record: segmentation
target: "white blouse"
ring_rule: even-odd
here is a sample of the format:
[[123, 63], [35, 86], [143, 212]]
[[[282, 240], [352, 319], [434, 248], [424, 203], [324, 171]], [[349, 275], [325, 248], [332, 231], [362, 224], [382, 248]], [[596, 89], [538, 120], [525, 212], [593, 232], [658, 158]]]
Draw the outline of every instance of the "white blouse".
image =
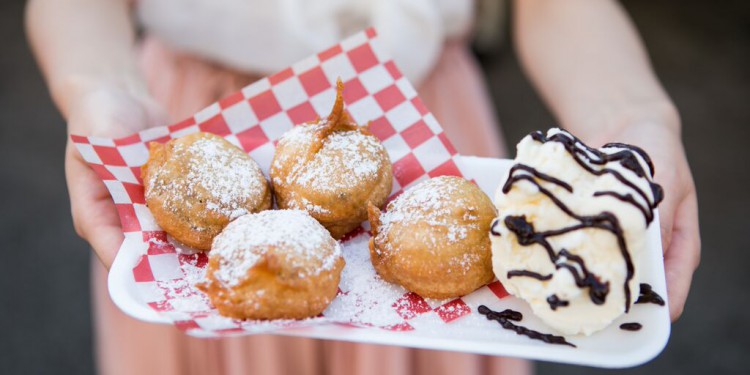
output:
[[175, 48], [207, 57], [239, 70], [269, 74], [285, 67], [311, 54], [321, 51], [348, 36], [372, 26], [376, 28], [379, 36], [402, 71], [412, 82], [419, 83], [435, 64], [444, 42], [467, 34], [472, 23], [474, 9], [472, 0], [210, 0], [137, 0], [137, 16], [145, 30]]

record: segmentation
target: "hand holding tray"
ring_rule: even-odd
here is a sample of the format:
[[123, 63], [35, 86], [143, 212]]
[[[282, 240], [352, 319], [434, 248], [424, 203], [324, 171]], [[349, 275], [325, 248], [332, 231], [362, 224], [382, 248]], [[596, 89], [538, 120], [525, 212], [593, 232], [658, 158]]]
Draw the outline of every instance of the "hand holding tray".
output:
[[[667, 342], [670, 326], [667, 308], [650, 305], [638, 305], [606, 329], [588, 337], [569, 337], [578, 348], [545, 344], [503, 329], [477, 312], [478, 305], [486, 305], [495, 310], [510, 308], [524, 313], [523, 326], [549, 332], [548, 328], [532, 314], [524, 302], [510, 296], [497, 281], [461, 298], [444, 301], [426, 300], [397, 286], [380, 281], [369, 262], [367, 226], [356, 230], [342, 240], [347, 265], [342, 276], [341, 293], [321, 317], [299, 321], [236, 321], [222, 317], [193, 285], [202, 278], [206, 260], [205, 254], [183, 254], [154, 221], [144, 201], [140, 167], [148, 157], [147, 142], [163, 142], [197, 131], [205, 131], [221, 135], [250, 154], [261, 166], [266, 176], [274, 151], [274, 142], [292, 126], [327, 115], [334, 98], [336, 78], [340, 77], [346, 86], [344, 97], [349, 113], [358, 124], [371, 122], [370, 129], [384, 144], [393, 164], [395, 194], [425, 179], [441, 175], [457, 175], [473, 180], [491, 197], [507, 174], [511, 161], [459, 156], [435, 119], [422, 103], [413, 87], [384, 54], [374, 31], [370, 29], [354, 36], [331, 48], [251, 85], [175, 125], [150, 129], [122, 139], [71, 136], [79, 151], [108, 187], [120, 214], [125, 240], [110, 271], [109, 286], [111, 297], [121, 309], [135, 318], [156, 323], [173, 324], [193, 336], [206, 337], [272, 332], [280, 334], [511, 356], [610, 367], [634, 366], [655, 357]], [[643, 281], [651, 284], [657, 293], [665, 295], [666, 290], [658, 225], [652, 225], [648, 233], [649, 251], [640, 267]], [[645, 327], [636, 333], [620, 330], [619, 324], [628, 321], [639, 321]]]

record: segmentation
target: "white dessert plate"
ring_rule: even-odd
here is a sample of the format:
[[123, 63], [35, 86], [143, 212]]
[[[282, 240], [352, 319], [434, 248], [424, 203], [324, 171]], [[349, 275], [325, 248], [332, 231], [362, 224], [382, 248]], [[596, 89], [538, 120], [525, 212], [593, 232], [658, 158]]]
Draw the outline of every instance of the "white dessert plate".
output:
[[[508, 308], [521, 312], [524, 318], [517, 324], [546, 333], [556, 333], [534, 316], [526, 303], [511, 296], [502, 296], [503, 291], [497, 282], [493, 287], [484, 287], [460, 299], [464, 303], [456, 309], [468, 308], [472, 312], [450, 317], [453, 307], [443, 307], [456, 301], [425, 301], [430, 307], [407, 314], [409, 331], [366, 327], [368, 317], [361, 315], [358, 324], [341, 324], [347, 314], [354, 315], [359, 313], [340, 305], [346, 304], [345, 297], [340, 296], [325, 313], [326, 318], [316, 319], [285, 329], [273, 331], [272, 334], [388, 345], [514, 357], [611, 368], [636, 366], [652, 359], [662, 351], [668, 340], [670, 332], [670, 321], [667, 307], [653, 304], [638, 304], [605, 329], [590, 336], [567, 336], [566, 339], [578, 347], [549, 344], [504, 329], [496, 322], [488, 320], [476, 312], [478, 305], [486, 305], [497, 312]], [[146, 250], [139, 236], [129, 234], [116, 258], [109, 275], [109, 288], [112, 299], [126, 313], [135, 318], [154, 323], [175, 324], [176, 316], [158, 312], [149, 303], [149, 291], [144, 290], [143, 282], [136, 282], [133, 271]], [[506, 160], [471, 157], [456, 157], [458, 167], [467, 178], [472, 179], [490, 196], [494, 196], [495, 190], [506, 177], [512, 161]], [[649, 283], [655, 291], [666, 300], [666, 288], [658, 220], [654, 220], [647, 233], [648, 249], [640, 267], [641, 282]], [[347, 282], [352, 282], [353, 273], [374, 273], [370, 264], [360, 261], [367, 258], [367, 233], [346, 240], [344, 247], [347, 264], [342, 281], [342, 289], [347, 289]], [[626, 331], [619, 328], [621, 323], [638, 322], [644, 327], [638, 331]], [[182, 328], [194, 336], [215, 336], [215, 331]], [[226, 322], [207, 319], [199, 322], [199, 326], [213, 328]], [[388, 290], [382, 298], [387, 304], [399, 291]], [[383, 290], [379, 287], [372, 287], [372, 293], [377, 294]], [[373, 321], [371, 325], [384, 325], [383, 321]], [[247, 329], [233, 334], [248, 334]], [[173, 296], [177, 301], [182, 297]]]

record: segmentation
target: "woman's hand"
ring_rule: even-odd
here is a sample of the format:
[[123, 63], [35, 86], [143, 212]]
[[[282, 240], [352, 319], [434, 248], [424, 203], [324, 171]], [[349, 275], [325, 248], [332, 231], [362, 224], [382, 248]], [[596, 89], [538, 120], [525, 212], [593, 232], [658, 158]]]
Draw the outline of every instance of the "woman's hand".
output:
[[649, 153], [656, 167], [655, 181], [664, 187], [665, 197], [659, 208], [663, 243], [670, 313], [672, 320], [676, 320], [682, 312], [691, 282], [693, 273], [699, 262], [700, 246], [696, 192], [680, 138], [680, 121], [673, 104], [657, 79], [649, 63], [647, 54], [634, 25], [621, 5], [614, 0], [602, 1], [570, 0], [566, 1], [520, 0], [514, 3], [516, 49], [526, 71], [561, 124], [593, 147], [609, 142], [631, 143], [643, 148]]
[[693, 274], [700, 261], [701, 245], [698, 220], [698, 211], [696, 190], [682, 144], [676, 128], [650, 122], [625, 127], [613, 134], [606, 134], [607, 139], [593, 144], [602, 144], [610, 141], [627, 143], [639, 146], [649, 154], [655, 166], [655, 181], [664, 188], [664, 199], [659, 206], [659, 211], [670, 317], [674, 322], [682, 313], [690, 287]]
[[[66, 177], [71, 204], [71, 211], [76, 232], [91, 245], [102, 263], [109, 269], [124, 238], [117, 210], [107, 189], [101, 180], [83, 159], [72, 143], [68, 140], [65, 158]], [[168, 125], [167, 114], [147, 95], [137, 95], [121, 87], [113, 85], [95, 89], [81, 96], [71, 105], [68, 118], [68, 129], [70, 134], [114, 138], [126, 136], [150, 127]]]
[[[68, 123], [68, 134], [88, 136], [121, 137], [149, 127], [167, 124], [167, 116], [150, 97], [137, 62], [135, 30], [132, 20], [129, 1], [70, 0], [65, 2], [50, 0], [30, 0], [26, 12], [26, 27], [30, 45], [44, 75], [55, 104]], [[110, 267], [123, 238], [116, 209], [105, 186], [83, 160], [73, 145], [68, 141], [65, 160], [66, 175], [74, 223], [77, 233], [89, 242], [105, 266]]]

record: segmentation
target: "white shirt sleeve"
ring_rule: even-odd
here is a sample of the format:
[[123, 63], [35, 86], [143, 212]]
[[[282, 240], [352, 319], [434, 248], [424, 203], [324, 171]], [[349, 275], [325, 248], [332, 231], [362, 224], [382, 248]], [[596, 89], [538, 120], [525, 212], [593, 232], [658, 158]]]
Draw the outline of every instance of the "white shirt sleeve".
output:
[[424, 79], [437, 60], [445, 39], [466, 31], [471, 21], [473, 3], [469, 0], [280, 0], [276, 1], [250, 0], [139, 0], [137, 9], [139, 20], [147, 31], [173, 47], [209, 58], [240, 70], [269, 74], [281, 69], [309, 55], [320, 51], [338, 42], [345, 37], [372, 26], [376, 28], [382, 41], [401, 70], [412, 82], [417, 83]]

